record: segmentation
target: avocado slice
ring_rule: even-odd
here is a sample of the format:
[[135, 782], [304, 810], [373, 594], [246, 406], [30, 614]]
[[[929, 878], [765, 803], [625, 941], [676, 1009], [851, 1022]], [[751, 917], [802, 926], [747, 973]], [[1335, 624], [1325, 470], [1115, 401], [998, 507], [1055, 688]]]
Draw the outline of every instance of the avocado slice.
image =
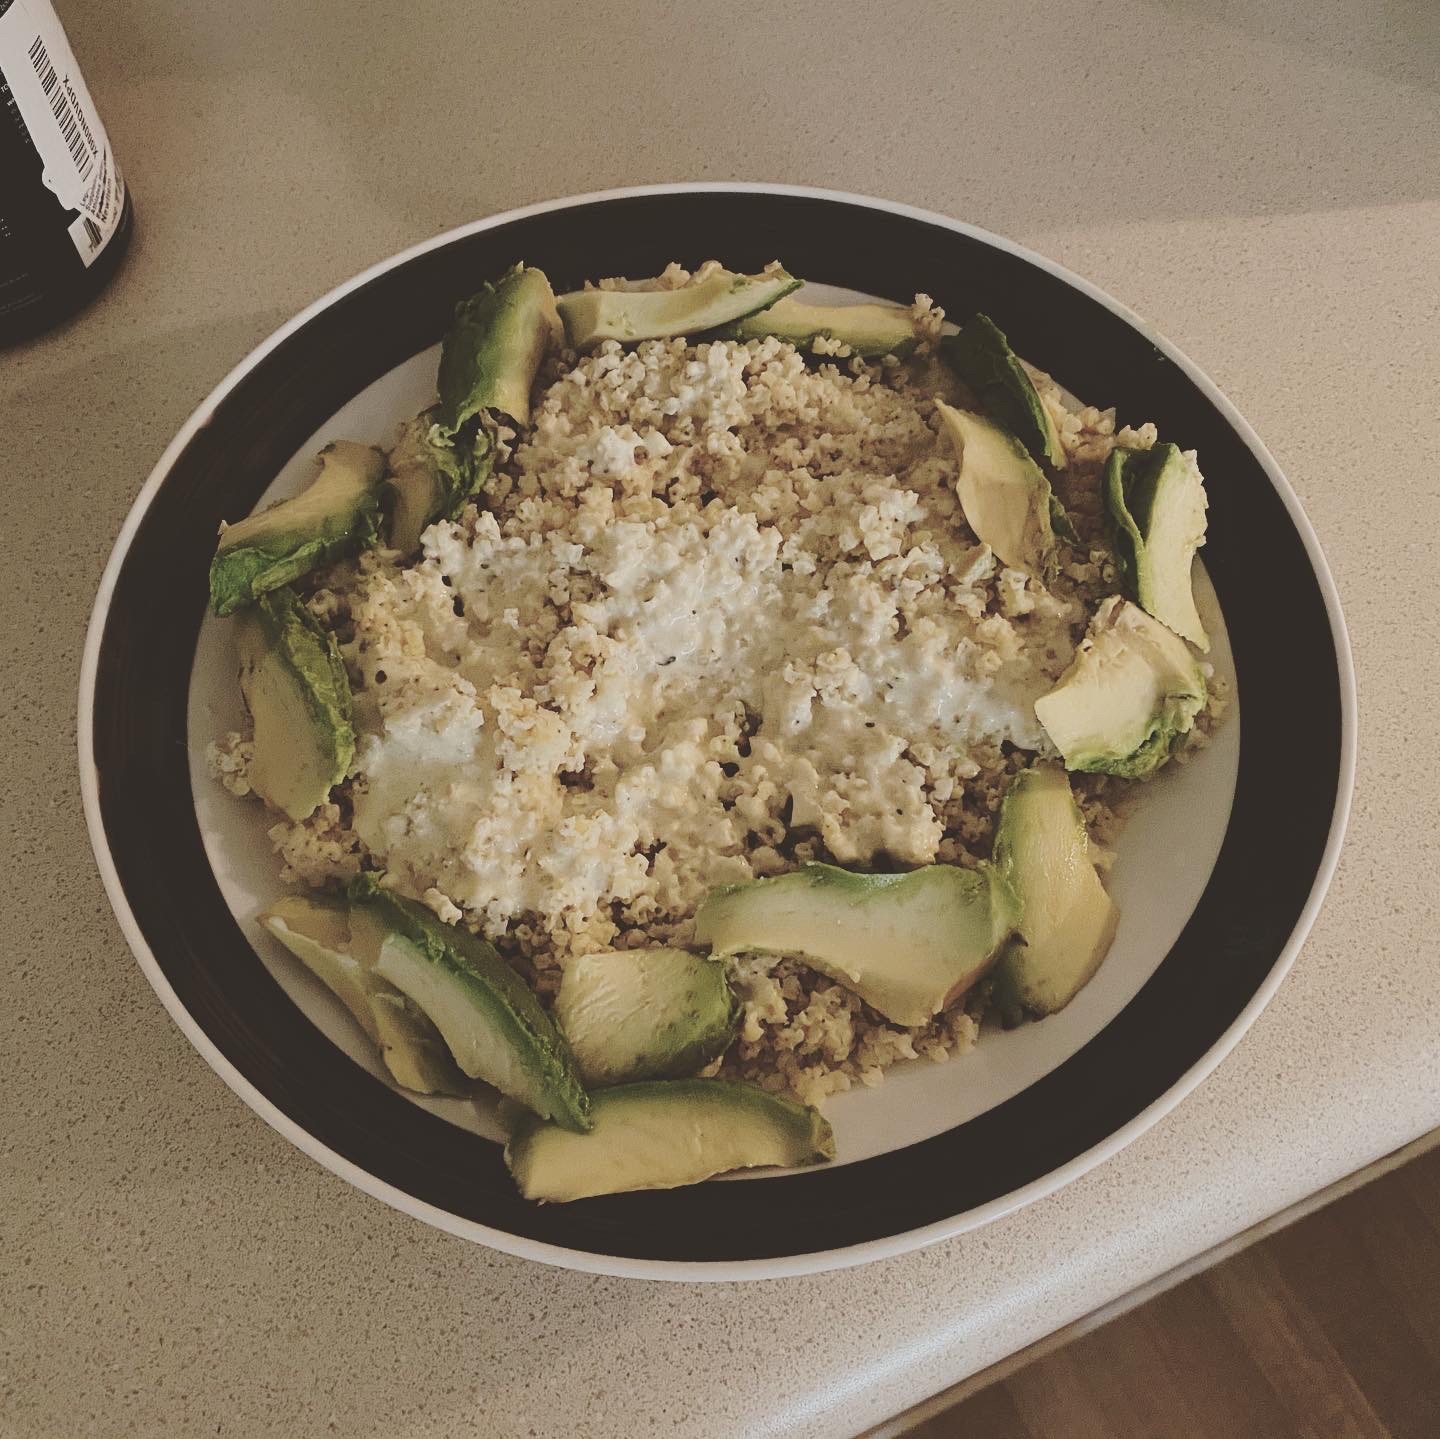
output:
[[986, 314], [977, 313], [964, 323], [957, 334], [943, 337], [940, 343], [941, 354], [998, 424], [1016, 436], [1036, 460], [1058, 468], [1066, 462], [1058, 431], [1022, 363], [1009, 346], [1005, 335]]
[[1114, 528], [1116, 554], [1127, 594], [1160, 622], [1205, 652], [1210, 644], [1194, 601], [1192, 582], [1193, 557], [1205, 540], [1207, 499], [1202, 478], [1174, 444], [1158, 444], [1148, 450], [1118, 447], [1110, 453], [1105, 473], [1105, 500]]
[[791, 954], [855, 992], [894, 1024], [921, 1026], [958, 999], [987, 972], [1015, 925], [1016, 900], [1004, 878], [989, 864], [974, 870], [935, 864], [903, 874], [860, 874], [823, 864], [808, 864], [797, 871], [713, 890], [695, 916], [695, 936], [718, 956], [744, 951]]
[[213, 613], [222, 617], [254, 602], [261, 594], [287, 584], [318, 567], [372, 545], [377, 537], [380, 481], [384, 472], [384, 459], [379, 449], [349, 441], [333, 441], [319, 453], [320, 472], [304, 492], [223, 528], [208, 576]]
[[345, 776], [355, 750], [348, 679], [334, 636], [320, 627], [290, 588], [269, 591], [236, 619], [236, 644], [240, 662], [239, 682], [254, 728], [254, 754], [249, 773], [251, 786], [260, 797], [298, 823], [328, 799], [331, 788]]
[[378, 1044], [378, 1031], [370, 1000], [375, 979], [349, 951], [350, 936], [348, 906], [342, 898], [291, 895], [284, 897], [258, 916], [260, 923], [333, 992], [372, 1041]]
[[374, 971], [378, 948], [352, 929], [350, 905], [338, 896], [285, 896], [259, 916], [260, 922], [339, 998], [381, 1053], [388, 1070], [399, 1085], [416, 1092], [468, 1096], [471, 1086], [455, 1066], [439, 1034], [420, 1009]]
[[960, 462], [958, 492], [964, 516], [979, 540], [987, 544], [1003, 564], [1043, 578], [1053, 572], [1055, 561], [1055, 512], [1063, 513], [1044, 473], [1014, 436], [979, 415], [955, 408], [937, 399], [935, 405]]
[[642, 1082], [601, 1090], [592, 1097], [593, 1129], [583, 1136], [524, 1115], [505, 1147], [505, 1160], [524, 1198], [544, 1202], [561, 1202], [625, 1191], [680, 1187], [740, 1168], [813, 1165], [833, 1159], [835, 1151], [832, 1128], [816, 1110], [741, 1082], [696, 1078]]
[[1143, 779], [1163, 765], [1182, 736], [1190, 730], [1207, 697], [1204, 676], [1183, 640], [1135, 605], [1119, 596], [1110, 596], [1097, 609], [1073, 661], [1052, 690], [1035, 702], [1035, 714], [1062, 755], [1067, 769]]
[[438, 422], [438, 409], [430, 409], [408, 421], [390, 452], [385, 490], [389, 502], [388, 541], [390, 547], [408, 556], [419, 548], [422, 532], [434, 523], [455, 518], [488, 480], [494, 464], [494, 439], [482, 419], [475, 422], [456, 434], [448, 434]]
[[1118, 921], [1118, 909], [1105, 890], [1091, 858], [1087, 829], [1063, 769], [1044, 763], [1016, 774], [1009, 785], [1001, 807], [994, 849], [994, 862], [1009, 882], [1020, 904], [1017, 938], [1007, 944], [994, 973], [996, 1003], [1007, 1020], [1016, 1020], [1021, 1010], [1044, 1017], [1063, 1008], [1095, 973], [1110, 947]]
[[913, 349], [917, 341], [910, 307], [892, 304], [862, 303], [835, 306], [807, 304], [787, 296], [764, 309], [718, 329], [716, 338], [744, 341], [774, 336], [803, 350], [812, 348], [816, 340], [823, 338], [845, 344], [853, 353], [869, 359], [890, 355], [903, 356]]
[[377, 972], [417, 1004], [439, 1030], [463, 1074], [483, 1081], [542, 1116], [577, 1132], [589, 1129], [589, 1102], [568, 1047], [531, 990], [488, 942], [464, 929], [443, 923], [423, 906], [382, 888], [373, 875], [361, 874], [348, 887], [352, 906], [371, 911], [385, 931], [376, 966]]
[[458, 1068], [439, 1030], [416, 1003], [380, 975], [378, 967], [381, 950], [389, 933], [382, 913], [376, 906], [347, 902], [350, 928], [349, 949], [373, 980], [371, 1004], [384, 1061], [399, 1085], [421, 1092], [470, 1096], [475, 1086]]
[[473, 1095], [474, 1085], [459, 1069], [435, 1026], [410, 998], [397, 990], [392, 993], [375, 993], [371, 1000], [383, 1061], [398, 1085], [414, 1092], [468, 1098]]
[[570, 346], [581, 351], [609, 338], [627, 343], [653, 338], [697, 334], [715, 329], [767, 308], [803, 283], [780, 269], [752, 276], [721, 271], [698, 283], [674, 290], [652, 291], [583, 289], [560, 296], [557, 303]]
[[603, 1086], [638, 1080], [693, 1075], [724, 1052], [733, 1037], [740, 1013], [722, 963], [678, 948], [651, 948], [591, 953], [572, 960], [564, 971], [553, 1013], [575, 1056], [581, 1077], [588, 1086]]
[[506, 415], [521, 425], [529, 424], [531, 393], [536, 374], [547, 353], [561, 343], [562, 331], [552, 287], [542, 271], [517, 264], [496, 281], [460, 304], [444, 340], [438, 374], [438, 424], [453, 435], [473, 417], [487, 411]]

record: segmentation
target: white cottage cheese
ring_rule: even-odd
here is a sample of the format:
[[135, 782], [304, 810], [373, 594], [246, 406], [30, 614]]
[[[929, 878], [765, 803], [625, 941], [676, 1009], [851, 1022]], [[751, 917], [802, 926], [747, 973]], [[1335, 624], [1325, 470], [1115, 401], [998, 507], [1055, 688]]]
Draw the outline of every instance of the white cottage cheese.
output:
[[801, 841], [841, 863], [930, 863], [940, 854], [965, 782], [996, 762], [999, 745], [1045, 750], [1032, 705], [1069, 661], [1083, 609], [998, 568], [966, 528], [954, 495], [954, 463], [931, 427], [932, 402], [875, 369], [810, 371], [793, 349], [776, 341], [688, 345], [677, 339], [623, 351], [612, 342], [556, 379], [492, 495], [492, 509], [428, 531], [422, 561], [407, 569], [367, 559], [349, 595], [354, 637], [348, 647], [363, 732], [353, 781], [353, 828], [368, 852], [409, 890], [456, 907], [496, 939], [523, 920], [536, 931], [542, 963], [608, 944], [631, 922], [681, 933], [708, 888], [786, 867], [785, 848]]
[[[997, 563], [966, 525], [955, 494], [955, 461], [937, 431], [932, 394], [948, 381], [925, 357], [942, 315], [919, 296], [914, 317], [923, 344], [916, 365], [808, 365], [781, 341], [608, 345], [547, 374], [530, 433], [503, 452], [483, 509], [428, 530], [418, 562], [376, 550], [329, 573], [307, 603], [343, 642], [360, 738], [350, 780], [307, 821], [270, 829], [288, 881], [322, 886], [373, 866], [440, 916], [488, 935], [549, 995], [570, 956], [602, 947], [690, 941], [694, 909], [710, 888], [823, 858], [854, 866], [972, 863], [989, 851], [995, 812], [1012, 770], [1051, 750], [1032, 707], [1068, 664], [1090, 608], [1116, 585], [1100, 502], [1100, 473], [1114, 444], [1153, 445], [1154, 426], [1116, 432], [1113, 412], [1066, 407], [1049, 378], [1033, 373], [1067, 451], [1055, 485], [1081, 536], [1049, 591]], [[744, 1020], [722, 1071], [812, 1102], [853, 1083], [874, 1084], [897, 1059], [943, 1059], [974, 1043], [976, 1014], [960, 1006], [913, 1030], [889, 1024], [851, 993], [793, 960], [742, 955], [733, 967]], [[237, 733], [211, 749], [215, 775], [238, 795], [248, 792], [249, 740]], [[1111, 780], [1082, 777], [1076, 795], [1102, 844], [1115, 830]], [[693, 278], [673, 265], [656, 284], [671, 288]], [[1218, 691], [1194, 741], [1219, 715]]]

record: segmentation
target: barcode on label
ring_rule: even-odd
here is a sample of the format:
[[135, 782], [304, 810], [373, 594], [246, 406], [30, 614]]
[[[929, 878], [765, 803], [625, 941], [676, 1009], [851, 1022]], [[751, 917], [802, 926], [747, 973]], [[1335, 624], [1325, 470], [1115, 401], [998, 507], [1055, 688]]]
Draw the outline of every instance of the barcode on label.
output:
[[82, 180], [88, 179], [94, 165], [94, 161], [68, 96], [50, 59], [43, 41], [38, 35], [30, 48], [29, 54], [32, 64], [62, 135]]
[[101, 230], [89, 216], [83, 216], [84, 231], [91, 251], [98, 249], [102, 240]]

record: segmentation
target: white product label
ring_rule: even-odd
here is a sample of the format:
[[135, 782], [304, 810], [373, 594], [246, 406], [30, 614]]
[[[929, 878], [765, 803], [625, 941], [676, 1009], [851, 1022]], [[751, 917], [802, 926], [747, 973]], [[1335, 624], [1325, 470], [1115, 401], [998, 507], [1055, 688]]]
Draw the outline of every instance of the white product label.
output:
[[25, 126], [43, 162], [43, 181], [66, 209], [80, 212], [68, 229], [73, 244], [87, 267], [96, 259], [118, 227], [124, 202], [124, 183], [100, 121], [65, 34], [49, 0], [14, 0], [0, 17], [0, 66]]

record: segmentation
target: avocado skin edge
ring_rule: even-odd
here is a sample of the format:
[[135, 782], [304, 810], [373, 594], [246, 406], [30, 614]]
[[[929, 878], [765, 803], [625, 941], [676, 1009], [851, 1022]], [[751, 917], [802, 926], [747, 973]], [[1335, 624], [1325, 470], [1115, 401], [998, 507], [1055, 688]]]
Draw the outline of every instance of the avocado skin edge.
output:
[[1125, 593], [1136, 603], [1140, 603], [1140, 554], [1145, 544], [1143, 530], [1147, 527], [1155, 495], [1155, 483], [1168, 458], [1168, 451], [1176, 449], [1173, 445], [1157, 444], [1149, 450], [1135, 450], [1117, 446], [1107, 459], [1103, 482], [1107, 508], [1112, 525], [1116, 561]]
[[944, 336], [940, 342], [941, 354], [999, 424], [1016, 436], [1037, 461], [1059, 468], [1066, 460], [1037, 390], [1000, 328], [985, 314], [979, 312], [966, 321], [957, 334]]
[[1107, 774], [1119, 778], [1146, 779], [1164, 765], [1189, 732], [1189, 727], [1179, 730], [1174, 705], [1164, 707], [1144, 742], [1128, 755], [1120, 758], [1080, 758], [1073, 764], [1067, 762], [1067, 768], [1075, 772]]

